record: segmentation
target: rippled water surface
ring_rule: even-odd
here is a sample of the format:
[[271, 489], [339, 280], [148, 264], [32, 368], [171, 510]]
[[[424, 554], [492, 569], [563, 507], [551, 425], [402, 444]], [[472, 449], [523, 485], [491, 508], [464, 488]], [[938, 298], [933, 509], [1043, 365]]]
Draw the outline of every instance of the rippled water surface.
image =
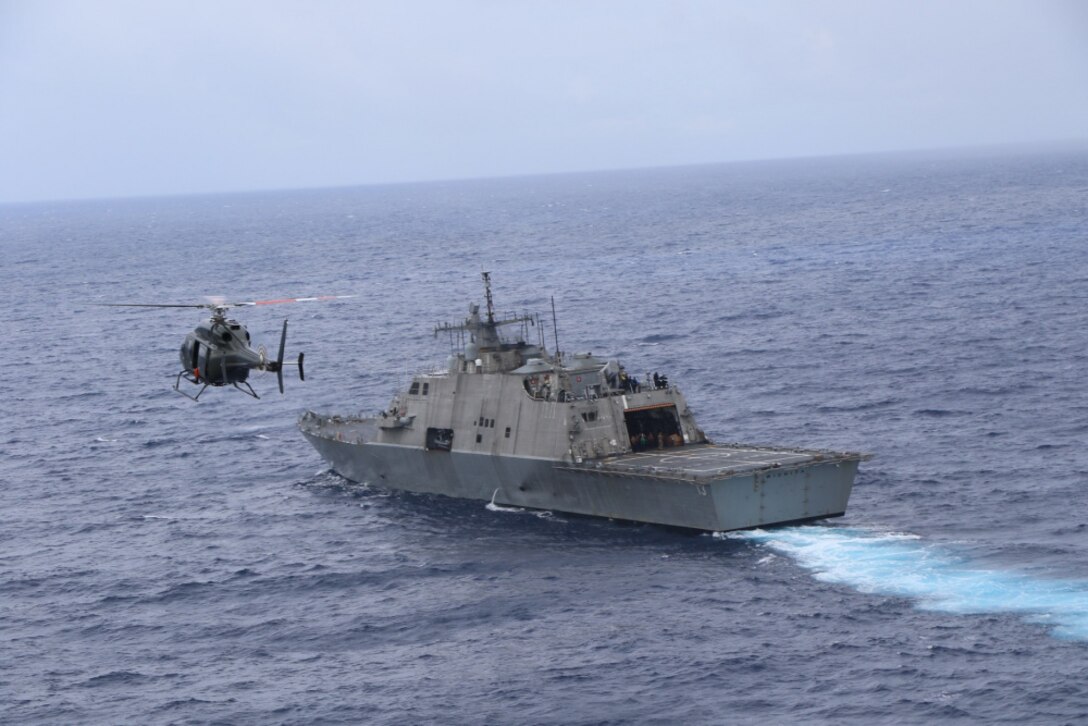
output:
[[[1070, 150], [825, 159], [614, 173], [262, 194], [0, 206], [5, 349], [0, 428], [0, 721], [16, 723], [955, 723], [1088, 722], [1088, 414], [1088, 151]], [[818, 525], [713, 536], [366, 488], [332, 475], [293, 426], [303, 409], [376, 412], [415, 369], [443, 362], [448, 350], [433, 325], [458, 320], [481, 294], [479, 272], [490, 269], [499, 310], [548, 312], [554, 294], [562, 349], [619, 355], [631, 370], [662, 370], [681, 386], [708, 435], [718, 440], [869, 451], [846, 516]], [[289, 377], [283, 398], [270, 376], [253, 378], [262, 400], [210, 389], [197, 405], [171, 391], [180, 340], [201, 318], [200, 311], [96, 308], [100, 302], [200, 303], [206, 294], [245, 299], [356, 292], [354, 300], [236, 310], [257, 341], [273, 349], [283, 317], [290, 317], [289, 352], [306, 351], [307, 382]]]

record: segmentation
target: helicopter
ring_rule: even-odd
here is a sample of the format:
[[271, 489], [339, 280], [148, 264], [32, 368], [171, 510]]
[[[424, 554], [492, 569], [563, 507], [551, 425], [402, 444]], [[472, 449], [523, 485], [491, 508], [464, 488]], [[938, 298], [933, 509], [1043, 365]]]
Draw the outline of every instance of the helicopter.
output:
[[[262, 344], [255, 351], [250, 345], [251, 337], [244, 325], [226, 315], [229, 308], [287, 303], [331, 300], [354, 297], [354, 295], [330, 295], [325, 296], [227, 303], [223, 298], [208, 298], [209, 302], [201, 304], [152, 304], [106, 303], [100, 305], [111, 307], [176, 308], [208, 309], [212, 311], [210, 318], [187, 335], [180, 348], [179, 355], [183, 369], [178, 373], [173, 388], [177, 392], [197, 402], [208, 386], [218, 387], [231, 385], [256, 399], [260, 398], [247, 380], [251, 370], [276, 373], [280, 393], [284, 394], [283, 371], [284, 366], [297, 366], [300, 380], [304, 380], [304, 353], [300, 353], [296, 362], [285, 362], [284, 357], [288, 320], [284, 320], [276, 360], [271, 360]], [[182, 380], [202, 388], [194, 395], [182, 389]]]

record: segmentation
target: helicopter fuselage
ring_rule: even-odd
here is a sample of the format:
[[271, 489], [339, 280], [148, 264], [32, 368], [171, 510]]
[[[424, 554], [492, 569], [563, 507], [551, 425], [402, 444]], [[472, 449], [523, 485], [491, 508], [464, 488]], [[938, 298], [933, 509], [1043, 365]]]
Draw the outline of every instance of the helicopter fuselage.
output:
[[210, 320], [199, 325], [187, 335], [179, 351], [181, 363], [192, 382], [216, 386], [230, 385], [245, 382], [252, 368], [267, 368], [267, 363], [260, 354], [249, 347], [250, 335], [244, 326], [234, 320]]

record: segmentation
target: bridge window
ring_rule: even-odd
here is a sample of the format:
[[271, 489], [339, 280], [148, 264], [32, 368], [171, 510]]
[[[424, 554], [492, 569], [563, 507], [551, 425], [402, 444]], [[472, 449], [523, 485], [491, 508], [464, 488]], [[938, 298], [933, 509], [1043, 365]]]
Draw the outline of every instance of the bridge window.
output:
[[424, 382], [422, 386], [422, 395], [428, 395], [429, 386], [429, 382]]
[[419, 381], [413, 381], [410, 387], [409, 391], [409, 395], [414, 395], [418, 394], [419, 390]]

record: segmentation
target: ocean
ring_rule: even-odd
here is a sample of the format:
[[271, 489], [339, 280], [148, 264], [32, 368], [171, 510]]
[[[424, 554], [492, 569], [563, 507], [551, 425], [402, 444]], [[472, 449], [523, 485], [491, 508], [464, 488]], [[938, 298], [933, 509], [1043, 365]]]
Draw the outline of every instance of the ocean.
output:
[[[1088, 148], [995, 149], [774, 161], [647, 170], [300, 191], [0, 205], [3, 371], [0, 375], [0, 722], [23, 724], [165, 724], [1088, 723]], [[846, 516], [805, 526], [711, 535], [389, 491], [345, 481], [331, 472], [294, 426], [302, 411], [376, 413], [416, 370], [443, 363], [450, 350], [434, 325], [459, 321], [483, 295], [480, 272], [490, 271], [498, 311], [557, 313], [560, 348], [620, 357], [631, 371], [662, 371], [682, 390], [713, 440], [867, 451]], [[211, 294], [238, 301], [350, 293], [354, 299], [233, 310], [259, 343], [275, 350], [283, 318], [289, 318], [288, 357], [306, 352], [306, 382], [288, 372], [282, 397], [272, 375], [252, 377], [260, 401], [227, 389], [209, 389], [197, 404], [172, 391], [182, 338], [206, 315], [200, 310], [99, 307], [96, 303], [202, 303]]]

